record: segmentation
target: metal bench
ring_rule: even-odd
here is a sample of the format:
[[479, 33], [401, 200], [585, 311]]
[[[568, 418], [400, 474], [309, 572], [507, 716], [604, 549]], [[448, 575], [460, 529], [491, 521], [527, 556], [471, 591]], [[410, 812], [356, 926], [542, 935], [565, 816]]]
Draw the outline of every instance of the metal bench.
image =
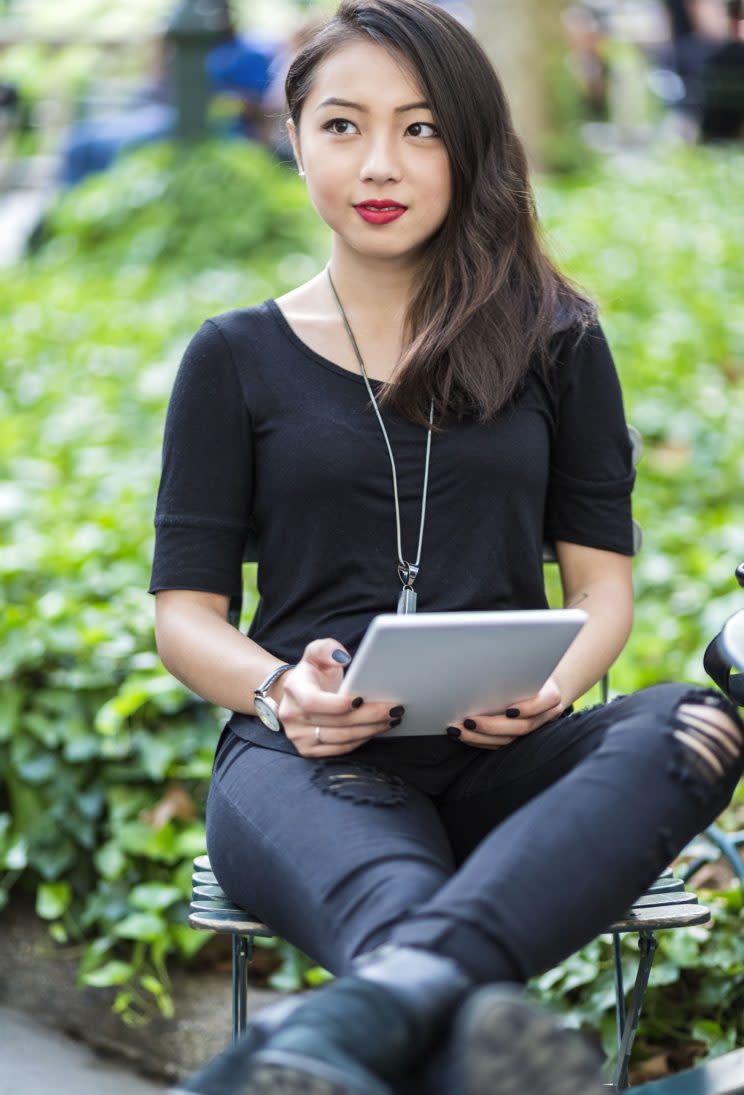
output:
[[[696, 895], [686, 890], [684, 882], [667, 870], [625, 915], [607, 928], [612, 935], [615, 960], [616, 1018], [618, 1038], [618, 1056], [610, 1088], [622, 1090], [628, 1087], [628, 1066], [657, 944], [656, 932], [663, 929], [684, 927], [706, 923], [710, 918], [710, 911], [698, 903]], [[248, 966], [253, 954], [254, 937], [273, 937], [271, 929], [248, 912], [232, 903], [219, 885], [212, 871], [208, 857], [204, 855], [194, 859], [193, 893], [188, 922], [195, 929], [232, 935], [232, 1036], [234, 1041], [245, 1031], [247, 1024], [247, 982]], [[639, 933], [640, 960], [629, 1003], [626, 1008], [620, 948], [620, 935], [632, 932]]]

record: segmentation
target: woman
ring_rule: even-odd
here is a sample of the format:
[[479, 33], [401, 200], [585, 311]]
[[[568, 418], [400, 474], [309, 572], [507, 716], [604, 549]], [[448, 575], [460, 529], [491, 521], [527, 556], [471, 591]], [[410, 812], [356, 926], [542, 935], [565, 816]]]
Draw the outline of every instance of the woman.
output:
[[[449, 1092], [586, 1092], [595, 1088], [594, 1060], [513, 993], [478, 986], [520, 982], [559, 961], [621, 914], [679, 850], [726, 806], [742, 768], [742, 723], [719, 694], [667, 684], [573, 715], [570, 704], [603, 675], [626, 641], [631, 622], [631, 460], [619, 386], [609, 351], [590, 304], [553, 267], [540, 249], [525, 161], [500, 85], [483, 52], [464, 27], [425, 0], [348, 0], [296, 57], [288, 74], [289, 136], [311, 200], [333, 235], [328, 268], [286, 296], [207, 321], [188, 347], [175, 385], [167, 423], [153, 576], [159, 652], [168, 668], [198, 694], [234, 712], [218, 744], [207, 815], [208, 847], [214, 871], [228, 894], [340, 977], [308, 1000], [254, 1024], [243, 1042], [190, 1085], [196, 1091], [383, 1093], [424, 1085], [423, 1064], [462, 1005]], [[516, 699], [503, 716], [473, 712], [423, 738], [379, 738], [403, 713], [372, 698], [336, 693], [370, 618], [393, 608], [402, 583], [423, 610], [544, 608], [543, 537], [555, 541], [566, 602], [582, 604], [590, 619], [539, 695]], [[230, 601], [240, 596], [240, 559], [252, 535], [258, 539], [260, 601], [247, 638], [227, 623]]]

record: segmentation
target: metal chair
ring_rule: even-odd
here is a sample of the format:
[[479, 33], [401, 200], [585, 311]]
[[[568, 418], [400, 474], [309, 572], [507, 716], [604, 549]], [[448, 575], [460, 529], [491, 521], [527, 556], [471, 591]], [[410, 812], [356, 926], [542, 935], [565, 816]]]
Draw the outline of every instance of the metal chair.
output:
[[[619, 1051], [611, 1088], [621, 1090], [627, 1087], [628, 1065], [657, 944], [656, 931], [706, 923], [710, 918], [709, 910], [699, 903], [695, 894], [685, 890], [684, 882], [667, 870], [624, 916], [608, 927], [615, 947], [616, 1013]], [[234, 1041], [245, 1031], [247, 1024], [246, 1002], [248, 965], [253, 955], [255, 937], [270, 937], [274, 935], [269, 926], [261, 922], [245, 910], [233, 904], [220, 887], [212, 871], [208, 857], [204, 855], [194, 859], [193, 893], [189, 917], [191, 928], [232, 935], [232, 1036]], [[639, 935], [640, 961], [629, 1005], [625, 1008], [622, 967], [620, 959], [620, 935], [636, 931]]]

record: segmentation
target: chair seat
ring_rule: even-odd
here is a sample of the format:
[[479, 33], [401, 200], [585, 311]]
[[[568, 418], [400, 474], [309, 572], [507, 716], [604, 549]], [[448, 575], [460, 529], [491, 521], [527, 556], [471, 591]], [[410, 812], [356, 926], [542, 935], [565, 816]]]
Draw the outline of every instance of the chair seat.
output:
[[619, 934], [628, 932], [653, 931], [668, 928], [678, 928], [707, 923], [711, 917], [710, 911], [705, 907], [696, 903], [688, 903], [654, 907], [633, 907], [625, 917], [618, 920], [608, 927], [607, 932]]
[[[665, 871], [660, 877], [626, 914], [608, 927], [607, 932], [618, 934], [705, 924], [710, 918], [709, 910], [699, 904], [694, 893], [685, 890], [683, 881], [674, 877], [670, 871]], [[271, 937], [275, 934], [268, 926], [230, 900], [219, 885], [211, 869], [208, 856], [203, 855], [194, 859], [193, 894], [188, 921], [193, 929], [253, 936]]]
[[267, 925], [251, 917], [242, 910], [236, 908], [207, 910], [197, 909], [192, 905], [189, 917], [189, 925], [196, 930], [265, 937], [272, 937], [275, 933], [270, 930]]

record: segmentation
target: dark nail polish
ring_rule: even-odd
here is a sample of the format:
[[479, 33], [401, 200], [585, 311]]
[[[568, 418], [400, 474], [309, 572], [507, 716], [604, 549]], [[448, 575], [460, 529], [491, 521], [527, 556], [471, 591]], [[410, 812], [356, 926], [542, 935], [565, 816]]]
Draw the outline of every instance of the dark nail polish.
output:
[[398, 718], [402, 716], [405, 712], [405, 708], [401, 705], [398, 705], [390, 709], [389, 714], [391, 718]]
[[351, 704], [352, 708], [357, 709], [364, 703], [364, 699], [361, 697], [356, 697]]
[[507, 718], [514, 719], [520, 717], [520, 710], [515, 707], [511, 707], [505, 710], [505, 714]]
[[337, 649], [332, 652], [332, 658], [337, 662], [343, 665], [348, 665], [351, 661], [351, 656], [341, 649]]
[[395, 728], [395, 727], [399, 726], [402, 720], [400, 718], [396, 718], [391, 721], [389, 727], [391, 729]]
[[458, 740], [461, 736], [461, 732], [459, 728], [453, 726], [449, 726], [446, 730], [447, 735], [453, 740]]
[[471, 719], [465, 719], [463, 723], [464, 727], [469, 730], [475, 730], [477, 725], [475, 721]]

